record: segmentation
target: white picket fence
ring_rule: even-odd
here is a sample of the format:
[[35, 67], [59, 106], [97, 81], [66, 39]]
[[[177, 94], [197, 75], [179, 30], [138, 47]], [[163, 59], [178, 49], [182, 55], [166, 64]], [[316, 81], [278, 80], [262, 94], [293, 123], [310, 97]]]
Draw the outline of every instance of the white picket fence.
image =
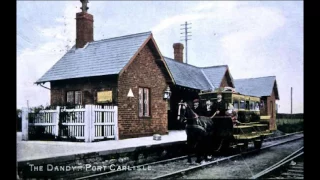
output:
[[[78, 106], [74, 109], [67, 109], [58, 106], [55, 110], [41, 110], [35, 118], [29, 118], [33, 114], [26, 108], [22, 108], [22, 140], [28, 140], [28, 130], [32, 127], [41, 126], [45, 128], [45, 133], [49, 133], [56, 136], [65, 137], [69, 136], [74, 137], [77, 139], [82, 139], [86, 142], [91, 142], [95, 140], [102, 139], [113, 139], [118, 140], [119, 137], [118, 132], [118, 110], [117, 106], [105, 106], [103, 107], [99, 105], [85, 105], [85, 107]], [[68, 114], [67, 118], [59, 119], [60, 112], [65, 112]], [[61, 121], [61, 124], [65, 127], [64, 130], [59, 128], [59, 121]], [[33, 121], [29, 123], [29, 119], [33, 119]]]

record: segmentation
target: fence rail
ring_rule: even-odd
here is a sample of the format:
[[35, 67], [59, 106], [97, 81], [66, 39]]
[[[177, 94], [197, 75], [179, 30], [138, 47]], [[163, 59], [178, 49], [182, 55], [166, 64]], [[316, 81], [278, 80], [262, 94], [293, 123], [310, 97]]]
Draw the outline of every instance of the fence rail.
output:
[[64, 138], [69, 137], [73, 137], [77, 139], [83, 139], [87, 142], [91, 142], [98, 139], [108, 139], [112, 138], [118, 141], [118, 110], [117, 106], [86, 105], [85, 107], [77, 107], [74, 109], [67, 109], [64, 107], [58, 107], [53, 110], [42, 110], [37, 113], [31, 112], [26, 108], [22, 108], [22, 128], [23, 140], [27, 140], [31, 130], [37, 127], [43, 127], [43, 133], [47, 134], [51, 134], [55, 136]]

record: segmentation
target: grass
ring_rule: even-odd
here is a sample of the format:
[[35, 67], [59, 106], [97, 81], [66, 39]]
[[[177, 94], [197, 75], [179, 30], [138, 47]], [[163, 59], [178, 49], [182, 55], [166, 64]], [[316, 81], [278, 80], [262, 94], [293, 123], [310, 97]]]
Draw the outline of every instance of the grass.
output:
[[291, 133], [301, 131], [303, 131], [304, 127], [303, 129], [303, 119], [279, 119], [275, 120], [277, 121], [277, 128], [278, 130], [283, 132], [286, 133]]
[[302, 120], [304, 119], [277, 119], [276, 121], [277, 125], [292, 124], [296, 124], [304, 121]]

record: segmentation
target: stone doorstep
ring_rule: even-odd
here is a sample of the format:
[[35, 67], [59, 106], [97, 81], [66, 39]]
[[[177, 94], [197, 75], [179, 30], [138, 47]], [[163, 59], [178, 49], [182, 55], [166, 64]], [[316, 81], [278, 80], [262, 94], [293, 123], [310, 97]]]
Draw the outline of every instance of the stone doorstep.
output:
[[54, 157], [49, 158], [35, 159], [30, 160], [18, 161], [18, 166], [25, 166], [29, 164], [43, 164], [56, 163], [68, 161], [71, 161], [84, 158], [84, 157], [97, 156], [101, 156], [131, 152], [145, 150], [151, 148], [155, 148], [159, 147], [168, 146], [176, 144], [185, 144], [185, 141], [177, 141], [175, 142], [170, 142], [159, 144], [150, 145], [146, 145], [135, 147], [131, 147], [118, 149], [101, 151], [84, 153], [78, 154], [67, 155]]

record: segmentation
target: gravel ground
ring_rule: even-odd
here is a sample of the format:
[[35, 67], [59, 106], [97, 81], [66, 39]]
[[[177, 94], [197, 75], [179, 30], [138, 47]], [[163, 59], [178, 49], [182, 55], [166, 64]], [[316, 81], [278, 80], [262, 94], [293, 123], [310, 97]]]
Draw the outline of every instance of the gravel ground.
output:
[[261, 151], [259, 154], [252, 156], [246, 157], [242, 157], [210, 167], [205, 169], [199, 170], [193, 173], [188, 174], [182, 177], [184, 179], [242, 179], [249, 178], [254, 175], [265, 169], [284, 158], [292, 153], [305, 144], [302, 138], [301, 140], [297, 141], [271, 148], [265, 151]]
[[[104, 176], [92, 179], [103, 179], [107, 178], [116, 179], [147, 179], [152, 177], [156, 177], [162, 175], [182, 169], [188, 168], [196, 165], [188, 165], [186, 159], [182, 159], [184, 160], [178, 160], [173, 162], [169, 162], [164, 164], [151, 165], [151, 166], [146, 168], [146, 170], [138, 170], [126, 171], [119, 174], [113, 175], [108, 177]], [[263, 164], [260, 165], [268, 165], [268, 163], [264, 163], [264, 161], [268, 161], [269, 159], [273, 159], [269, 156], [275, 156], [275, 152], [280, 151], [273, 148], [271, 149], [266, 151], [270, 151], [274, 153], [273, 154], [265, 157], [263, 156], [259, 156], [264, 154], [263, 151], [258, 156], [260, 157], [254, 157], [252, 163], [249, 159], [249, 161], [251, 164], [250, 168], [253, 165], [258, 162]], [[231, 169], [230, 167], [228, 171], [235, 172], [238, 170], [233, 168], [233, 164], [240, 166], [240, 170], [244, 173], [244, 169], [250, 169], [242, 167], [243, 164], [245, 164], [242, 159], [232, 162]], [[280, 140], [278, 140], [270, 142], [265, 142], [262, 146], [266, 146], [274, 143], [281, 142], [285, 140], [293, 139], [297, 137], [301, 137], [303, 135], [299, 134], [301, 135], [296, 135]], [[190, 178], [215, 178], [216, 175], [223, 175], [222, 178], [224, 178], [226, 171], [223, 171], [219, 170], [212, 176], [196, 177], [190, 176]], [[290, 143], [290, 145], [282, 145], [277, 149], [280, 149], [284, 147], [290, 147], [295, 143]], [[216, 160], [222, 157], [216, 157], [212, 160]], [[274, 162], [270, 160], [269, 165], [273, 163]], [[247, 174], [252, 172], [249, 172], [245, 171], [246, 175]], [[288, 152], [284, 151], [282, 152], [285, 154]], [[211, 173], [211, 170], [208, 170], [209, 174]], [[290, 155], [290, 150], [288, 150], [288, 151]], [[195, 161], [195, 158], [193, 158], [193, 161]], [[253, 145], [249, 145], [249, 147], [252, 146]], [[202, 176], [203, 173], [200, 173], [201, 175]], [[230, 177], [234, 178], [234, 176]], [[282, 157], [278, 156], [280, 157], [278, 159]], [[225, 163], [220, 163], [223, 164]]]
[[276, 132], [272, 132], [274, 133], [268, 137], [275, 137], [284, 135], [286, 134], [278, 130], [274, 131]]

